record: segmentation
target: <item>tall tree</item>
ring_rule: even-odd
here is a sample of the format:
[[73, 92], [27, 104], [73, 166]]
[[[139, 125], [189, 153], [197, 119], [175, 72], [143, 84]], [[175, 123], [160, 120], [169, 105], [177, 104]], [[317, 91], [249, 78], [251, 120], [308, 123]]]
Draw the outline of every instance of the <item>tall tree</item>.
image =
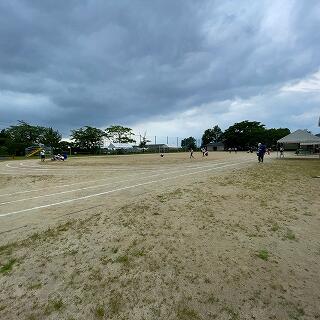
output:
[[182, 139], [181, 142], [181, 147], [184, 148], [189, 149], [187, 150], [191, 149], [195, 149], [197, 148], [196, 145], [196, 139], [194, 137], [190, 137], [188, 138]]
[[150, 140], [148, 140], [144, 135], [144, 138], [143, 136], [139, 145], [140, 148], [146, 148], [147, 143], [152, 141]]
[[8, 147], [6, 146], [8, 141], [8, 137], [6, 133], [6, 130], [4, 129], [3, 128], [0, 132], [0, 156], [3, 155], [7, 155], [9, 150], [8, 151]]
[[202, 137], [202, 144], [205, 145], [212, 142], [218, 142], [222, 141], [223, 132], [222, 132], [221, 128], [217, 125], [210, 129], [206, 129]]
[[266, 136], [266, 132], [265, 125], [259, 122], [255, 121], [250, 121], [246, 120], [235, 124], [231, 126], [224, 132], [223, 137], [226, 147], [237, 147], [244, 148], [257, 145], [260, 142], [264, 142]]
[[287, 128], [281, 128], [275, 129], [277, 128], [271, 128], [266, 131], [265, 139], [265, 143], [269, 146], [271, 147], [275, 147], [277, 145], [277, 141], [283, 137], [289, 134], [290, 134], [290, 130]]
[[133, 143], [137, 142], [135, 140], [131, 138], [134, 134], [131, 128], [120, 126], [122, 125], [114, 125], [109, 127], [105, 130], [106, 132], [106, 136], [115, 143]]
[[8, 135], [5, 129], [2, 129], [0, 132], [0, 146], [4, 146], [5, 145], [8, 138]]
[[103, 138], [105, 135], [104, 131], [100, 129], [93, 127], [89, 126], [85, 126], [79, 129], [71, 130], [71, 140], [73, 140], [76, 146], [81, 149], [87, 150], [91, 152], [97, 152], [97, 151], [101, 146], [103, 142]]
[[26, 148], [32, 145], [40, 143], [40, 139], [43, 132], [44, 127], [30, 125], [24, 121], [19, 121], [17, 125], [10, 126], [9, 128], [5, 129], [5, 133], [7, 136], [6, 146], [10, 154], [24, 155], [25, 149]]
[[47, 146], [48, 146], [56, 148], [58, 147], [60, 142], [62, 138], [62, 135], [58, 132], [60, 131], [55, 130], [51, 127], [47, 128], [43, 128], [43, 132], [41, 138], [40, 137], [40, 142]]
[[39, 140], [43, 131], [43, 127], [31, 125], [24, 121], [18, 121], [18, 125], [14, 125], [9, 127], [10, 128], [6, 129], [6, 134], [8, 135], [9, 139], [17, 143], [21, 143], [29, 145], [37, 143], [39, 143]]
[[139, 147], [142, 148], [146, 148], [147, 143], [152, 141], [146, 138], [146, 131], [142, 137], [140, 134], [140, 140]]

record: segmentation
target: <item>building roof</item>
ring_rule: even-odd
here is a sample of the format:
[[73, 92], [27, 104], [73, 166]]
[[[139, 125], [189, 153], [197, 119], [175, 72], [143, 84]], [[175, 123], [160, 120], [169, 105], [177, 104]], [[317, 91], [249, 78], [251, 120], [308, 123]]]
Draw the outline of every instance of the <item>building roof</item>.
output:
[[215, 147], [220, 146], [224, 146], [224, 143], [222, 142], [211, 142], [205, 145], [206, 146], [213, 146]]
[[149, 148], [164, 147], [169, 147], [165, 144], [147, 144], [146, 147]]
[[110, 143], [108, 147], [106, 148], [111, 149], [128, 149], [133, 148], [132, 145], [125, 143]]
[[320, 138], [310, 133], [306, 130], [298, 130], [282, 138], [277, 141], [279, 143], [299, 143], [307, 145], [310, 144], [320, 144]]

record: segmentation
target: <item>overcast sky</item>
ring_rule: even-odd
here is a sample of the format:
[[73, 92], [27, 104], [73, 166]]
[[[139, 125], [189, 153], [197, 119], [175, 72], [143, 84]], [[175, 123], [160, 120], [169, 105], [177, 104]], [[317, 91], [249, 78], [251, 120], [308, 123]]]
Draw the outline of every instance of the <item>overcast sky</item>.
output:
[[202, 0], [122, 0], [118, 1], [96, 0], [11, 0], [0, 2], [0, 128], [14, 124], [18, 120], [24, 120], [31, 123], [58, 128], [67, 138], [71, 129], [87, 125], [103, 128], [113, 124], [120, 124], [132, 127], [136, 133], [164, 136], [201, 136], [204, 130], [217, 124], [223, 129], [241, 120], [258, 120], [271, 127], [307, 128], [317, 134], [320, 130], [317, 124], [320, 113], [320, 0], [265, 0], [224, 1]]

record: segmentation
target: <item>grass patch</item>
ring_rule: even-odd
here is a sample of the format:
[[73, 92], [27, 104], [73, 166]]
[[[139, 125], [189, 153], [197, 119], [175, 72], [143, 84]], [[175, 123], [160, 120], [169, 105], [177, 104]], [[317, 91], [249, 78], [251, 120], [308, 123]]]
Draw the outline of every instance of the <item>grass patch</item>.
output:
[[279, 228], [278, 222], [277, 224], [276, 222], [272, 224], [271, 231], [275, 232], [279, 230], [280, 226]]
[[117, 257], [114, 261], [114, 262], [123, 264], [123, 265], [128, 267], [130, 264], [130, 260], [128, 255], [124, 255]]
[[294, 320], [298, 320], [302, 319], [302, 318], [305, 314], [304, 309], [300, 307], [296, 307], [293, 311], [288, 312], [288, 314], [289, 318]]
[[224, 311], [229, 315], [229, 319], [232, 320], [236, 320], [240, 319], [239, 314], [240, 313], [232, 308], [233, 307], [228, 306], [224, 306], [222, 309], [222, 311]]
[[293, 240], [297, 240], [295, 235], [293, 231], [289, 229], [288, 229], [286, 234], [285, 237], [286, 239]]
[[217, 303], [219, 302], [219, 298], [218, 298], [214, 295], [212, 294], [208, 297], [207, 302], [212, 304]]
[[4, 310], [7, 306], [5, 305], [0, 305], [0, 312]]
[[17, 260], [15, 259], [10, 259], [7, 263], [2, 266], [1, 265], [0, 272], [0, 273], [5, 274], [9, 273], [12, 269], [14, 264], [15, 264]]
[[195, 310], [192, 309], [188, 307], [184, 306], [179, 306], [177, 312], [177, 319], [182, 320], [199, 320], [201, 319]]
[[58, 299], [49, 300], [47, 305], [45, 309], [45, 315], [49, 315], [53, 312], [61, 311], [64, 306], [64, 304], [62, 298], [56, 298]]
[[109, 312], [113, 315], [118, 314], [121, 308], [122, 302], [122, 297], [120, 293], [112, 293], [114, 294], [110, 297], [109, 304]]
[[118, 252], [118, 248], [117, 247], [113, 247], [111, 250], [112, 253], [116, 254]]
[[179, 188], [174, 191], [165, 193], [158, 195], [157, 194], [157, 199], [162, 203], [166, 202], [170, 200], [181, 198], [183, 194], [182, 190]]
[[264, 250], [260, 250], [257, 254], [257, 257], [261, 258], [263, 260], [267, 261], [269, 257], [269, 252], [267, 250], [263, 249]]
[[40, 283], [36, 283], [32, 284], [29, 286], [28, 287], [29, 290], [33, 290], [40, 289], [42, 287], [42, 283], [38, 282]]
[[8, 244], [6, 245], [0, 246], [0, 256], [1, 254], [5, 254], [10, 255], [11, 254], [13, 250], [14, 244]]
[[140, 257], [145, 256], [145, 253], [143, 249], [139, 249], [141, 250], [137, 250], [132, 253], [133, 256]]
[[105, 310], [103, 306], [101, 305], [100, 305], [96, 307], [95, 312], [94, 312], [96, 317], [99, 318], [103, 318], [105, 315]]
[[97, 281], [101, 281], [103, 278], [102, 274], [101, 273], [100, 269], [93, 269], [88, 277], [91, 280]]

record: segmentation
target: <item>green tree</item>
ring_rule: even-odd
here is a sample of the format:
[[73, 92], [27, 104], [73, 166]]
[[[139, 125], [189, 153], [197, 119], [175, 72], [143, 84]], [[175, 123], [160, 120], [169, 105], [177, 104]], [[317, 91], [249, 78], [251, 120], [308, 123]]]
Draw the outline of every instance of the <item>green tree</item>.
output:
[[281, 128], [275, 129], [277, 128], [271, 128], [266, 131], [265, 139], [265, 143], [270, 147], [274, 147], [277, 145], [277, 141], [283, 137], [289, 134], [290, 134], [290, 130], [287, 128]]
[[61, 138], [61, 134], [56, 130], [52, 128], [48, 128], [41, 126], [37, 126], [31, 125], [24, 121], [18, 121], [18, 125], [13, 125], [8, 128], [2, 130], [0, 134], [0, 145], [2, 145], [6, 148], [8, 153], [14, 155], [24, 155], [26, 148], [35, 145], [43, 144], [49, 146], [57, 146]]
[[41, 143], [47, 146], [49, 146], [55, 148], [59, 147], [59, 144], [62, 138], [62, 135], [58, 132], [60, 131], [55, 130], [51, 127], [47, 128], [43, 128], [43, 131], [40, 140]]
[[134, 134], [131, 128], [120, 126], [122, 125], [114, 125], [109, 127], [105, 130], [106, 132], [106, 136], [115, 143], [135, 143], [136, 141], [130, 137]]
[[202, 144], [205, 145], [212, 142], [218, 142], [222, 141], [223, 132], [222, 132], [221, 128], [217, 125], [210, 129], [206, 129], [202, 137]]
[[8, 135], [5, 129], [2, 129], [0, 132], [0, 146], [5, 146], [6, 142], [8, 138]]
[[29, 124], [23, 121], [19, 121], [17, 122], [20, 124], [11, 126], [7, 129], [6, 130], [6, 135], [7, 133], [9, 139], [16, 142], [17, 143], [21, 143], [29, 145], [37, 143], [39, 143], [39, 140], [43, 131], [43, 127], [35, 126]]
[[8, 155], [8, 150], [7, 145], [6, 147], [8, 137], [6, 133], [5, 129], [4, 129], [0, 131], [0, 156], [3, 155]]
[[7, 149], [10, 154], [20, 155], [24, 155], [26, 148], [32, 145], [40, 143], [40, 139], [44, 128], [39, 126], [34, 126], [27, 123], [23, 121], [19, 121], [17, 125], [10, 126], [9, 128], [5, 129], [5, 133], [7, 137], [6, 144]]
[[139, 145], [140, 148], [146, 148], [147, 143], [152, 141], [150, 140], [148, 140], [144, 135], [144, 138], [143, 136]]
[[196, 146], [196, 139], [194, 137], [190, 137], [188, 138], [182, 139], [181, 142], [181, 147], [189, 150], [190, 149], [194, 149], [198, 148]]
[[259, 122], [255, 121], [250, 121], [246, 120], [235, 124], [231, 126], [224, 132], [223, 137], [224, 142], [227, 147], [239, 147], [244, 149], [250, 146], [255, 146], [260, 142], [264, 142], [266, 136], [266, 132], [265, 125]]
[[100, 148], [103, 143], [103, 138], [105, 135], [104, 131], [100, 129], [93, 127], [89, 126], [85, 126], [80, 128], [79, 129], [71, 130], [71, 140], [73, 140], [75, 144], [75, 146], [81, 149], [87, 150], [93, 153], [97, 152]]

